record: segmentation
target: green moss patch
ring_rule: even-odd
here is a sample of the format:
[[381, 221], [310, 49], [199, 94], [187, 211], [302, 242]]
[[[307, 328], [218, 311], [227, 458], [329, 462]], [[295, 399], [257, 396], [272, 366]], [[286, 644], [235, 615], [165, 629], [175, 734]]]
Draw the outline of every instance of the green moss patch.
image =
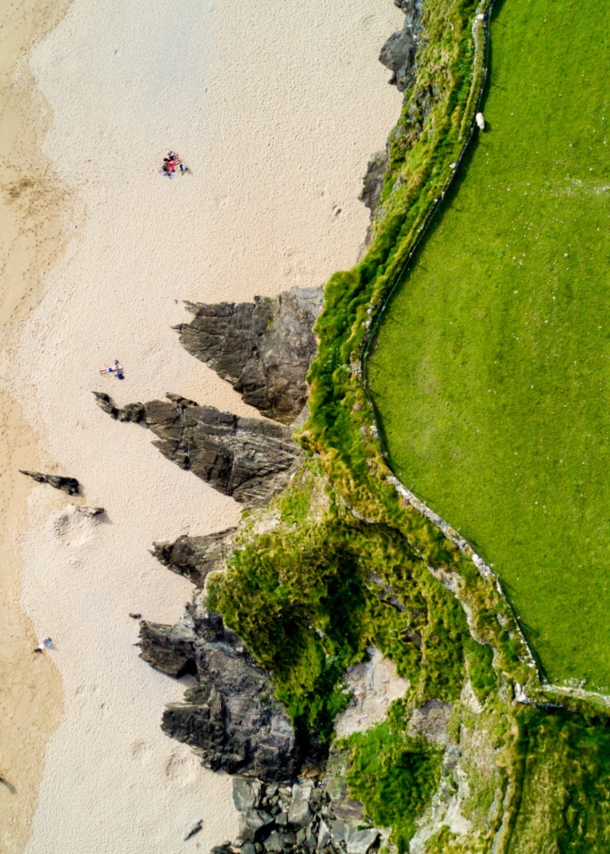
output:
[[[461, 605], [434, 577], [400, 533], [387, 526], [365, 524], [333, 506], [319, 522], [297, 526], [280, 524], [276, 530], [260, 536], [233, 555], [227, 573], [216, 577], [210, 584], [209, 604], [220, 611], [228, 625], [239, 634], [261, 665], [273, 674], [277, 695], [283, 701], [300, 732], [311, 732], [323, 740], [332, 735], [334, 717], [349, 701], [341, 679], [347, 667], [362, 659], [368, 646], [375, 646], [395, 662], [399, 674], [411, 680], [413, 699], [421, 702], [431, 698], [454, 700], [460, 693], [467, 655], [469, 668], [475, 654]], [[293, 509], [289, 490], [280, 503]], [[484, 683], [493, 677], [490, 665]]]
[[510, 836], [510, 851], [535, 854], [542, 850], [580, 854], [602, 854], [610, 849], [610, 824], [607, 817], [610, 804], [610, 729], [604, 720], [588, 720], [583, 716], [559, 711], [552, 713], [543, 710], [525, 709], [519, 714], [520, 738], [518, 749], [521, 783]]
[[349, 738], [348, 743], [351, 752], [349, 769], [346, 780], [351, 795], [362, 802], [368, 816], [377, 827], [389, 827], [393, 829], [391, 839], [400, 854], [408, 851], [408, 844], [416, 829], [415, 820], [422, 814], [439, 782], [441, 770], [442, 750], [429, 744], [423, 740], [408, 737], [402, 728], [394, 728], [389, 721], [362, 733], [357, 733]]

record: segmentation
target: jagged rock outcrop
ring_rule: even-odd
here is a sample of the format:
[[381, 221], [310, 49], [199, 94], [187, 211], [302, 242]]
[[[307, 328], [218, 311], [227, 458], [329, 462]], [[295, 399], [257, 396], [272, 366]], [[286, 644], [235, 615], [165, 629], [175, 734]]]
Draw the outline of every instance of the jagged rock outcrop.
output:
[[212, 854], [258, 854], [264, 852], [270, 854], [324, 852], [328, 854], [367, 854], [377, 847], [380, 837], [379, 831], [372, 827], [359, 827], [360, 822], [347, 822], [338, 818], [328, 792], [320, 785], [310, 780], [302, 780], [290, 787], [270, 785], [237, 777], [233, 782], [233, 801], [239, 812], [239, 834], [236, 841], [212, 848]]
[[210, 572], [220, 569], [231, 552], [233, 547], [233, 534], [237, 529], [233, 527], [222, 531], [204, 536], [194, 536], [182, 535], [173, 542], [162, 542], [154, 543], [151, 552], [162, 564], [174, 572], [187, 578], [198, 587], [203, 587], [205, 579]]
[[174, 626], [160, 624], [141, 620], [140, 625], [140, 640], [139, 645], [141, 649], [140, 657], [157, 670], [177, 678], [188, 672], [195, 673], [194, 635], [191, 626], [180, 621]]
[[273, 299], [256, 297], [253, 303], [223, 303], [211, 305], [185, 302], [186, 308], [194, 315], [193, 320], [175, 327], [180, 332], [180, 341], [187, 351], [208, 365], [224, 379], [230, 382], [248, 404], [256, 408], [265, 416], [286, 424], [291, 423], [303, 408], [307, 397], [306, 374], [316, 351], [316, 343], [313, 326], [322, 304], [323, 293], [321, 288], [309, 289], [294, 288]]
[[143, 403], [135, 403], [129, 404], [122, 408], [117, 407], [111, 397], [107, 394], [103, 392], [93, 392], [97, 403], [101, 409], [112, 417], [122, 422], [128, 422], [139, 423], [145, 419], [145, 409]]
[[177, 671], [176, 676], [193, 665], [198, 683], [186, 691], [184, 702], [169, 705], [163, 715], [162, 728], [168, 735], [193, 747], [206, 767], [271, 782], [284, 783], [294, 780], [299, 767], [299, 749], [293, 728], [287, 713], [274, 696], [274, 690], [267, 673], [255, 664], [247, 650], [236, 634], [224, 626], [220, 615], [207, 611], [196, 597], [187, 614], [174, 628], [142, 622], [141, 627], [142, 657], [164, 672]]
[[65, 492], [69, 495], [77, 495], [80, 491], [80, 485], [78, 480], [74, 478], [23, 470], [20, 470], [20, 472], [40, 483], [45, 483]]
[[381, 722], [386, 716], [391, 703], [404, 696], [410, 685], [408, 680], [398, 676], [395, 664], [384, 656], [379, 649], [370, 646], [367, 650], [367, 658], [347, 669], [344, 679], [346, 686], [351, 693], [349, 706], [335, 718], [335, 731], [338, 738], [345, 738], [355, 732], [361, 731]]
[[423, 12], [423, 0], [394, 0], [396, 6], [398, 6], [405, 15], [405, 21], [402, 29], [396, 32], [387, 40], [382, 49], [379, 58], [380, 62], [392, 71], [391, 85], [396, 85], [399, 91], [404, 92], [414, 81], [415, 54], [418, 46], [418, 38]]
[[144, 421], [158, 438], [154, 444], [164, 455], [182, 468], [189, 470], [223, 494], [229, 495], [249, 506], [264, 504], [277, 492], [286, 486], [296, 465], [304, 453], [293, 439], [289, 428], [267, 421], [239, 417], [171, 394], [169, 401], [154, 400], [145, 404], [132, 404], [120, 409], [106, 393], [94, 392], [99, 406], [117, 420]]
[[388, 159], [388, 152], [386, 150], [375, 153], [369, 160], [366, 173], [363, 179], [363, 188], [360, 194], [359, 198], [370, 211], [372, 218], [378, 205], [383, 187], [385, 171], [387, 167]]

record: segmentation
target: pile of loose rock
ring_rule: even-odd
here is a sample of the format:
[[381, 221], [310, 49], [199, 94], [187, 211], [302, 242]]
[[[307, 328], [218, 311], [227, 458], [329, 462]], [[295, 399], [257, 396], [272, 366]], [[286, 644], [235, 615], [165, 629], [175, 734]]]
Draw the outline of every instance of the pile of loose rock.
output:
[[227, 842], [212, 849], [212, 854], [285, 854], [289, 852], [324, 852], [328, 854], [367, 854], [378, 846], [380, 835], [378, 830], [372, 827], [356, 826], [337, 817], [330, 796], [323, 787], [307, 780], [296, 783], [291, 787], [269, 784], [238, 777], [233, 781], [233, 800], [240, 813], [239, 836], [232, 842]]

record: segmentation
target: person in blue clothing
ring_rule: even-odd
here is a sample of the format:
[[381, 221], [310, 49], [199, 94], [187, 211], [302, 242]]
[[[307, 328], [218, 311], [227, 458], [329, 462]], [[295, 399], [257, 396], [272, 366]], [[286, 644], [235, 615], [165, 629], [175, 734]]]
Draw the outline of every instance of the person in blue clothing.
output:
[[123, 369], [119, 362], [115, 359], [112, 364], [100, 370], [100, 374], [111, 373], [115, 374], [118, 379], [124, 379]]

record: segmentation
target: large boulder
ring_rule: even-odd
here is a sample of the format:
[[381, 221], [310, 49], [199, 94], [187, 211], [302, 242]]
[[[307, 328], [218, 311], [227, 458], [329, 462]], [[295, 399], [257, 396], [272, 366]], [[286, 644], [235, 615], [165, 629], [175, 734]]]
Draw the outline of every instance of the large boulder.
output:
[[208, 365], [240, 393], [246, 403], [256, 408], [267, 417], [286, 424], [291, 423], [304, 407], [307, 397], [306, 374], [317, 349], [313, 327], [322, 305], [322, 289], [293, 289], [273, 299], [256, 297], [253, 303], [222, 303], [213, 305], [185, 302], [186, 307], [193, 315], [193, 319], [176, 327], [180, 334], [180, 341], [187, 351]]
[[190, 625], [185, 625], [181, 622], [173, 626], [154, 623], [143, 620], [140, 624], [140, 657], [156, 669], [173, 677], [179, 677], [188, 672], [195, 672], [194, 636]]

